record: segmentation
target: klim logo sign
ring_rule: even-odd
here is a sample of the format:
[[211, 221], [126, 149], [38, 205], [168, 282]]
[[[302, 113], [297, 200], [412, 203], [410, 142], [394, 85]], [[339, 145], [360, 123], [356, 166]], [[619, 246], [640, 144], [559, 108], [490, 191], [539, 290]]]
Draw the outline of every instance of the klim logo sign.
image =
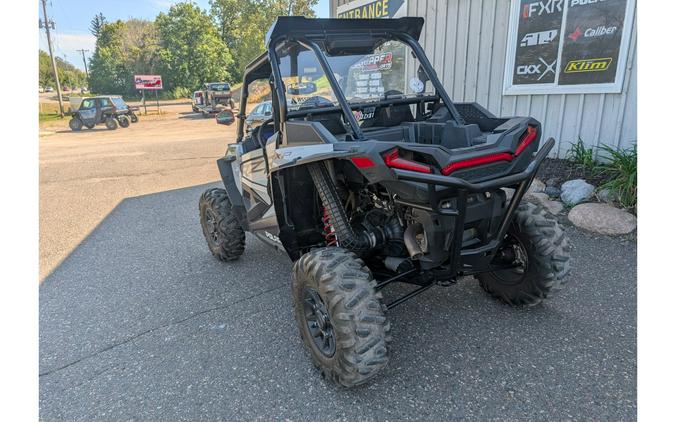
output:
[[344, 18], [367, 19], [372, 18], [390, 18], [399, 17], [405, 14], [406, 8], [406, 0], [357, 0], [337, 7], [337, 18]]
[[567, 73], [594, 72], [598, 72], [607, 70], [609, 68], [613, 58], [594, 58], [596, 59], [591, 59], [575, 60], [568, 62], [565, 68], [564, 72]]

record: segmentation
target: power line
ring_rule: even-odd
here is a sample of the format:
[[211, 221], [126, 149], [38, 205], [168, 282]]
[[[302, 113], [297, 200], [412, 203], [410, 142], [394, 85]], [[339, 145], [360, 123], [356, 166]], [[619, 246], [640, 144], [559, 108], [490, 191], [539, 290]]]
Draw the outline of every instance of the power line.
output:
[[48, 45], [50, 57], [51, 57], [52, 67], [56, 83], [57, 93], [60, 113], [60, 117], [64, 116], [63, 102], [62, 99], [61, 90], [57, 67], [53, 52], [50, 33], [50, 26], [52, 30], [55, 27], [54, 22], [49, 20], [47, 15], [46, 0], [42, 0], [43, 11], [44, 17], [44, 22], [40, 21], [40, 28], [44, 28], [46, 31]]

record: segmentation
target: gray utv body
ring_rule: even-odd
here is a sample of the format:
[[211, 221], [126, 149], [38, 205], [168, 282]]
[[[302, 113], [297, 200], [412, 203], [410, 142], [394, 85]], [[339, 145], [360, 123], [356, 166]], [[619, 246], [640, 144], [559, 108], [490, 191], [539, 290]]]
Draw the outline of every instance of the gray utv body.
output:
[[[243, 83], [236, 143], [229, 146], [227, 155], [218, 161], [219, 170], [236, 215], [242, 226], [265, 242], [283, 250], [293, 260], [323, 241], [316, 226], [321, 217], [316, 201], [316, 190], [306, 167], [308, 163], [327, 160], [355, 178], [385, 187], [395, 202], [410, 206], [422, 225], [427, 238], [426, 253], [418, 259], [422, 267], [427, 269], [449, 264], [448, 274], [452, 276], [477, 271], [489, 264], [491, 251], [496, 249], [538, 167], [553, 146], [553, 139], [549, 139], [535, 157], [540, 141], [540, 123], [531, 117], [498, 118], [476, 103], [452, 103], [418, 42], [424, 20], [416, 17], [392, 19], [308, 19], [301, 17], [279, 17], [267, 35], [267, 52], [256, 59], [246, 69]], [[342, 52], [367, 51], [383, 36], [407, 42], [437, 93], [432, 97], [384, 99], [375, 104], [374, 119], [368, 128], [360, 127], [353, 112], [374, 106], [370, 103], [347, 103], [330, 69], [323, 69], [336, 94], [338, 105], [289, 111], [283, 83], [274, 84], [274, 80], [282, 80], [276, 52], [291, 44], [298, 44], [315, 53], [322, 66], [328, 66], [323, 50], [338, 55]], [[263, 78], [270, 80], [273, 109], [272, 117], [250, 134], [244, 132], [249, 83]], [[431, 173], [418, 172], [406, 164], [409, 160], [387, 160], [387, 152], [395, 150], [402, 156], [416, 157], [431, 168]], [[413, 118], [405, 110], [415, 106], [425, 118]], [[516, 189], [509, 203], [502, 188]], [[468, 235], [447, 237], [454, 232]]]

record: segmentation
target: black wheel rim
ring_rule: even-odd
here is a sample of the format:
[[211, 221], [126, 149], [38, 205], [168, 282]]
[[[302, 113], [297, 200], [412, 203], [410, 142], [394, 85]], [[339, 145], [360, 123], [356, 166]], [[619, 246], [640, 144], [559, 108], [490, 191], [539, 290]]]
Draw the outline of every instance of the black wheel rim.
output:
[[318, 292], [310, 288], [304, 288], [304, 315], [308, 331], [318, 351], [324, 356], [329, 357], [333, 356], [336, 348], [334, 330], [326, 307]]
[[495, 277], [505, 284], [519, 284], [525, 277], [528, 267], [528, 256], [525, 247], [518, 237], [512, 234], [508, 234], [504, 240], [503, 245], [497, 253], [502, 259], [497, 260], [504, 265], [516, 265], [512, 268], [491, 272]]
[[206, 209], [205, 214], [205, 227], [208, 237], [212, 244], [218, 244], [219, 238], [218, 231], [218, 227], [216, 217], [211, 209]]

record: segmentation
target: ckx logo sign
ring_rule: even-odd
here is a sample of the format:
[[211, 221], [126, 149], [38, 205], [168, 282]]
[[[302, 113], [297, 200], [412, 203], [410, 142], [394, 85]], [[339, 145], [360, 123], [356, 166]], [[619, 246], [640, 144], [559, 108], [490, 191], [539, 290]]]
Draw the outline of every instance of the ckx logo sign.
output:
[[[517, 75], [529, 76], [530, 75], [540, 75], [536, 80], [540, 80], [546, 75], [550, 72], [555, 74], [555, 66], [558, 60], [554, 60], [551, 64], [548, 63], [540, 57], [539, 60], [541, 62], [540, 64], [520, 65], [516, 67], [516, 71]], [[542, 66], [544, 66], [543, 71]]]
[[563, 11], [564, 0], [543, 0], [541, 1], [531, 2], [523, 5], [522, 17], [526, 19], [535, 16], [540, 16], [544, 14], [549, 14]]

